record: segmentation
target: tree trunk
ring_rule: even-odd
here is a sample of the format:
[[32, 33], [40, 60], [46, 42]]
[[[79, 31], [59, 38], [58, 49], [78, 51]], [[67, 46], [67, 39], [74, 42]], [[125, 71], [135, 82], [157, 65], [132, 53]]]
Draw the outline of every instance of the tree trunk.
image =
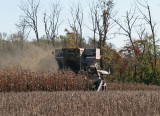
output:
[[37, 42], [38, 48], [39, 46], [39, 38], [38, 33], [36, 33]]
[[94, 34], [93, 41], [94, 47], [96, 47], [96, 37], [95, 39], [96, 35], [96, 30], [94, 30]]
[[101, 69], [103, 69], [103, 65], [102, 52], [102, 35], [100, 31], [99, 38], [99, 46], [98, 46], [100, 49], [100, 56], [101, 54], [100, 65]]
[[52, 46], [54, 49], [55, 45], [55, 38], [53, 36], [51, 39]]

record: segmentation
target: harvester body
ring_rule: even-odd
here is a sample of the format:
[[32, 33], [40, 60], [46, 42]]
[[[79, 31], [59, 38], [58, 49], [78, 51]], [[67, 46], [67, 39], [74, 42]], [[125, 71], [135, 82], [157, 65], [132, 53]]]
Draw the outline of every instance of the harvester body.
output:
[[101, 57], [100, 56], [100, 49], [96, 48], [92, 49], [76, 48], [65, 48], [61, 49], [56, 49], [55, 52], [56, 55], [55, 56], [56, 59], [59, 67], [61, 69], [65, 68], [69, 68], [76, 72], [81, 71], [87, 71], [92, 70], [90, 71], [95, 71], [97, 70], [99, 66], [98, 67], [98, 63]]
[[98, 48], [87, 49], [81, 48], [63, 48], [61, 49], [56, 49], [55, 52], [55, 57], [57, 61], [58, 65], [60, 69], [70, 68], [72, 70], [77, 73], [77, 72], [82, 71], [90, 72], [92, 74], [97, 74], [97, 77], [98, 81], [96, 81], [96, 87], [97, 91], [99, 91], [103, 88], [106, 88], [106, 84], [101, 77], [102, 75], [106, 75], [110, 74], [110, 71], [99, 70], [99, 62], [101, 57], [100, 53], [100, 49]]

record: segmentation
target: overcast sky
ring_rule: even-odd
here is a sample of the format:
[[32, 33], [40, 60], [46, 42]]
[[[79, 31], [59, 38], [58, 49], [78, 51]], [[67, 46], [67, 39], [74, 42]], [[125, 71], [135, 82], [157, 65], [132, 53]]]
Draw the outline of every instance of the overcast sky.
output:
[[[22, 1], [26, 1], [24, 0], [0, 0], [0, 9], [1, 7], [0, 14], [0, 31], [1, 33], [5, 32], [9, 34], [16, 33], [17, 31], [15, 24], [19, 22], [19, 17], [24, 14], [23, 13], [20, 9], [19, 7]], [[71, 7], [73, 3], [80, 2], [82, 5], [84, 13], [84, 23], [87, 24], [89, 19], [88, 14], [88, 7], [91, 0], [60, 0], [60, 2], [63, 8], [62, 11], [61, 17], [61, 21], [63, 21], [59, 29], [59, 35], [65, 35], [64, 28], [68, 27], [68, 23], [67, 21], [70, 17], [70, 5]], [[117, 17], [122, 18], [124, 15], [125, 17], [125, 12], [130, 9], [133, 4], [134, 4], [134, 0], [114, 0], [115, 4], [115, 10], [119, 11]], [[56, 0], [41, 0], [40, 10], [39, 15], [39, 30], [40, 36], [45, 35], [44, 30], [43, 22], [43, 18], [42, 15], [45, 10], [49, 11], [49, 4], [53, 3]], [[148, 0], [148, 4], [150, 5], [151, 11], [153, 18], [153, 20], [156, 24], [157, 22], [157, 28], [159, 27], [160, 23], [160, 0]], [[119, 48], [123, 46], [125, 42], [124, 43], [124, 38], [126, 38], [122, 36], [119, 36], [107, 41], [112, 43], [117, 47], [115, 48]], [[85, 27], [83, 27], [83, 35], [86, 39], [88, 36], [92, 37], [92, 32], [91, 32]], [[33, 31], [30, 36], [30, 39], [36, 38], [35, 37], [33, 33]], [[160, 31], [158, 30], [159, 32], [156, 33], [160, 33]]]

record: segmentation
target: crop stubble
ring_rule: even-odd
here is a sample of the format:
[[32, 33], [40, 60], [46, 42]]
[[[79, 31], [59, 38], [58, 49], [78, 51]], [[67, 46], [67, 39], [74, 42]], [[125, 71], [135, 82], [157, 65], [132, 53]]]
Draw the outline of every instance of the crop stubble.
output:
[[14, 92], [6, 93], [0, 93], [0, 115], [21, 115], [26, 116], [30, 115], [31, 116], [39, 115], [48, 116], [46, 115], [54, 116], [54, 115], [58, 116], [65, 115], [69, 116], [73, 115], [80, 116], [84, 116], [88, 115], [99, 116], [103, 115], [108, 116], [122, 116], [120, 115], [127, 116], [144, 115], [148, 116], [153, 115], [160, 115], [160, 91], [118, 91], [96, 92], [89, 92], [79, 91], [75, 92], [71, 91], [65, 92], [42, 92], [38, 91], [40, 92], [22, 92], [18, 93]]

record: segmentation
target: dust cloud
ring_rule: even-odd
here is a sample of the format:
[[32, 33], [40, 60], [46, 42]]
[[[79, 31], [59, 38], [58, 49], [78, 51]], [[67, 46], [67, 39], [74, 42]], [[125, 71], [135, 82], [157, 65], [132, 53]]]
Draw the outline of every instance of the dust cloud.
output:
[[45, 49], [29, 43], [25, 43], [25, 44], [22, 50], [21, 48], [16, 46], [17, 45], [8, 46], [2, 49], [1, 45], [0, 54], [0, 69], [10, 66], [9, 67], [19, 66], [23, 68], [23, 69], [40, 70], [57, 70], [58, 66], [53, 53], [54, 49], [50, 48], [52, 47], [45, 48]]

